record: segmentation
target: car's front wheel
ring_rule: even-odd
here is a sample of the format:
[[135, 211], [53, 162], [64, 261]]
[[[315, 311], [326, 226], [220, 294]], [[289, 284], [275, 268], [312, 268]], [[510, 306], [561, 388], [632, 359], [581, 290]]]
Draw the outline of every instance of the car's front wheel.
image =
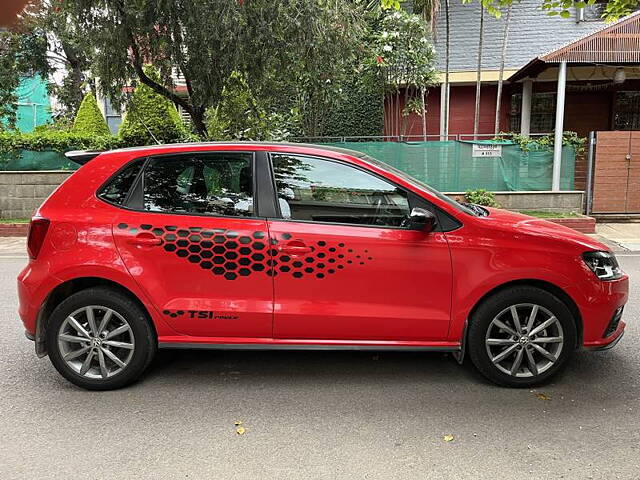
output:
[[156, 346], [154, 334], [144, 311], [130, 298], [115, 290], [103, 287], [97, 287], [83, 290], [72, 295], [57, 306], [50, 317], [46, 332], [47, 348], [51, 362], [61, 375], [78, 386], [93, 390], [106, 390], [119, 388], [136, 380], [148, 366], [155, 354]]
[[502, 291], [486, 299], [476, 310], [470, 320], [468, 336], [468, 350], [473, 363], [482, 374], [492, 381], [500, 385], [525, 387], [543, 383], [563, 368], [575, 349], [577, 337], [575, 323], [571, 313], [565, 304], [554, 295], [543, 289], [527, 286], [517, 286]]

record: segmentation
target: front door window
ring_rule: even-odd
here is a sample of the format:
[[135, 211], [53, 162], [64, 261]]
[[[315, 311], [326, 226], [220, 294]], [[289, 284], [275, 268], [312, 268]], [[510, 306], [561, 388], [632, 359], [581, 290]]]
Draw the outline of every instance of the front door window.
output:
[[351, 224], [384, 227], [402, 227], [410, 212], [407, 192], [380, 178], [356, 168], [327, 160], [299, 155], [290, 155], [277, 154], [272, 156], [280, 207], [283, 218], [304, 221]]

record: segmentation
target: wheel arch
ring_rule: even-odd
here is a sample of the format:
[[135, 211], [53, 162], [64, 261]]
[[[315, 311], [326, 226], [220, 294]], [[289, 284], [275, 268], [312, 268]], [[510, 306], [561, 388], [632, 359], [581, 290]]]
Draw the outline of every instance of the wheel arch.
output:
[[48, 320], [51, 314], [54, 310], [63, 300], [76, 293], [89, 288], [100, 287], [106, 287], [119, 292], [135, 302], [144, 312], [151, 327], [156, 340], [158, 336], [156, 326], [148, 308], [130, 289], [119, 283], [102, 277], [87, 276], [74, 278], [61, 283], [54, 288], [47, 296], [40, 309], [37, 317], [36, 324], [35, 347], [37, 355], [40, 357], [47, 355], [45, 336]]
[[531, 286], [539, 288], [552, 294], [562, 301], [567, 307], [571, 313], [575, 323], [577, 335], [577, 346], [582, 345], [583, 339], [583, 322], [581, 312], [572, 297], [561, 288], [550, 282], [537, 279], [521, 279], [504, 283], [493, 288], [480, 297], [469, 312], [465, 325], [463, 340], [465, 345], [467, 341], [468, 329], [467, 327], [470, 320], [477, 309], [485, 300], [501, 291], [517, 286]]

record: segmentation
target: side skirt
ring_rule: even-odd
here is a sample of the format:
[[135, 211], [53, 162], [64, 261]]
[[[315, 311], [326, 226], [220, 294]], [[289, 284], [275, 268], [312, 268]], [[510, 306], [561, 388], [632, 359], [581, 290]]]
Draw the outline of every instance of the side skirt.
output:
[[306, 344], [292, 343], [211, 343], [189, 342], [159, 342], [158, 347], [162, 349], [196, 349], [219, 350], [304, 350], [327, 351], [337, 350], [360, 351], [423, 351], [460, 353], [460, 345], [393, 345], [371, 344], [332, 344], [310, 343]]

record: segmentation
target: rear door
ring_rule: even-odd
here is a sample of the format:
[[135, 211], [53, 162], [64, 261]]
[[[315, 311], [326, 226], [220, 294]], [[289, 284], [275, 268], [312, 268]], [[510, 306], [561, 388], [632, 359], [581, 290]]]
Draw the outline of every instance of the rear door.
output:
[[428, 233], [406, 229], [405, 222], [412, 207], [436, 208], [381, 177], [353, 166], [325, 158], [300, 155], [275, 153], [271, 155], [281, 218], [268, 221], [275, 267], [274, 286], [274, 338], [333, 340], [384, 340], [427, 341], [444, 340], [448, 334], [452, 282], [451, 261], [445, 234], [439, 231]]
[[[255, 216], [255, 156], [253, 152], [199, 152], [151, 157], [146, 160], [126, 202], [127, 210], [123, 210], [113, 229], [117, 247], [130, 273], [159, 309], [167, 322], [178, 332], [186, 335], [220, 337], [272, 337], [272, 282], [267, 265], [268, 238], [266, 221]], [[100, 196], [110, 202], [108, 187]]]

